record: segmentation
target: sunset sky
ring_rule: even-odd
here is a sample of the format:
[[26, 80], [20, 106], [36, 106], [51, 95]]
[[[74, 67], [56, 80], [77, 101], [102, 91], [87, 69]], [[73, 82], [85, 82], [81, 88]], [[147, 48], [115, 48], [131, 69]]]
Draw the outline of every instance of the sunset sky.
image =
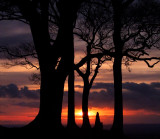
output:
[[[135, 124], [139, 123], [150, 124], [160, 123], [160, 64], [158, 64], [153, 68], [148, 68], [146, 64], [142, 62], [137, 62], [131, 64], [131, 71], [130, 73], [124, 65], [123, 68], [123, 85], [124, 107], [124, 124]], [[0, 125], [9, 125], [26, 124], [32, 121], [38, 112], [39, 104], [39, 86], [32, 83], [29, 79], [32, 73], [39, 72], [35, 69], [26, 69], [25, 67], [17, 66], [10, 68], [5, 68], [3, 64], [7, 61], [2, 56], [0, 59]], [[113, 114], [114, 112], [113, 107], [114, 103], [113, 98], [113, 83], [112, 66], [112, 62], [106, 62], [101, 68], [99, 73], [91, 90], [89, 101], [89, 114], [91, 123], [94, 124], [95, 120], [96, 112], [99, 112], [101, 119], [104, 124], [112, 124], [113, 120]], [[30, 30], [28, 26], [22, 23], [14, 21], [4, 21], [0, 23], [0, 45], [15, 46], [21, 43], [30, 42], [32, 41]], [[77, 124], [81, 124], [82, 120], [81, 100], [82, 96], [83, 84], [82, 79], [75, 72], [76, 76], [75, 89], [76, 93], [75, 94], [76, 108], [75, 112]], [[62, 120], [63, 124], [67, 124], [67, 82], [66, 80], [65, 88], [63, 106], [62, 116]], [[81, 42], [75, 42], [75, 50], [76, 54], [75, 61], [79, 61], [83, 57], [84, 53], [82, 50], [83, 47]], [[155, 51], [154, 53], [159, 53]]]

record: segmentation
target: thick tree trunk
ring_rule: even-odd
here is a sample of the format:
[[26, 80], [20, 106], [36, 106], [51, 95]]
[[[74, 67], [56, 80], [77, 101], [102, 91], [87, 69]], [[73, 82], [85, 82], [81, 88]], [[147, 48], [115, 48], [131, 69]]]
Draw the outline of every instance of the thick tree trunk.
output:
[[[66, 72], [61, 72], [55, 69], [56, 63], [57, 65], [57, 60], [59, 56], [59, 53], [53, 52], [50, 45], [50, 40], [48, 32], [48, 20], [40, 23], [39, 19], [32, 19], [30, 25], [33, 38], [35, 46], [38, 56], [39, 63], [41, 76], [40, 98], [40, 109], [38, 114], [34, 121], [30, 123], [27, 127], [55, 127], [61, 127], [61, 116], [60, 112], [62, 106], [61, 105], [63, 94], [64, 83], [66, 76]], [[56, 44], [55, 48], [60, 47], [60, 43], [56, 43]], [[59, 41], [58, 38], [57, 41]]]
[[50, 126], [48, 127], [56, 128], [60, 128], [61, 126], [61, 105], [63, 97], [63, 91], [64, 87], [65, 75], [63, 78], [63, 75], [59, 75], [58, 73], [51, 71], [50, 74], [47, 72], [45, 70], [44, 74], [42, 70], [41, 78], [42, 80], [41, 89], [40, 106], [40, 117], [42, 120], [41, 122], [43, 127]]
[[[75, 96], [74, 83], [75, 79], [74, 72], [74, 38], [71, 40], [73, 40], [72, 43], [72, 47], [70, 53], [71, 57], [70, 64], [70, 70], [71, 68], [68, 78], [68, 125], [66, 125], [70, 128], [75, 128], [77, 127], [75, 121]], [[73, 32], [72, 35], [73, 37]]]
[[122, 75], [121, 62], [122, 58], [118, 57], [116, 57], [114, 61], [113, 69], [114, 75], [114, 119], [113, 126], [112, 128], [114, 132], [118, 133], [123, 134], [123, 104], [122, 89]]
[[[64, 75], [58, 76], [59, 75], [55, 69], [54, 68], [53, 62], [57, 63], [57, 59], [53, 58], [51, 52], [48, 51], [51, 51], [47, 49], [50, 47], [46, 47], [46, 50], [43, 50], [43, 55], [41, 51], [42, 50], [37, 50], [41, 52], [40, 53], [38, 56], [39, 57], [39, 61], [41, 76], [40, 98], [40, 108], [39, 113], [35, 120], [30, 124], [30, 127], [34, 127], [38, 126], [43, 127], [49, 127], [55, 125], [55, 127], [60, 127], [59, 117], [58, 110], [61, 106], [59, 105], [59, 101], [61, 101], [62, 91], [64, 85], [65, 77], [62, 76]], [[37, 35], [35, 36], [39, 39], [37, 40], [36, 40], [35, 44], [38, 44], [38, 47], [42, 47], [41, 48], [48, 45], [49, 41], [43, 37], [39, 35]]]
[[115, 48], [115, 54], [113, 67], [114, 85], [114, 118], [112, 130], [117, 134], [119, 135], [123, 135], [123, 105], [122, 88], [122, 68], [121, 70], [122, 62], [122, 56], [123, 46], [124, 46], [123, 42], [121, 38], [121, 31], [122, 25], [121, 21], [122, 15], [122, 1], [120, 0], [121, 1], [112, 0], [112, 2], [114, 13], [114, 27], [113, 40]]
[[[53, 128], [57, 128], [61, 127], [61, 118], [62, 106], [64, 87], [64, 83], [66, 79], [67, 76], [71, 70], [71, 65], [73, 64], [72, 59], [72, 55], [70, 55], [70, 51], [72, 51], [73, 47], [73, 23], [75, 22], [77, 10], [73, 11], [74, 6], [64, 0], [61, 0], [59, 6], [60, 17], [59, 28], [58, 34], [56, 40], [54, 47], [51, 48], [50, 43], [50, 39], [48, 29], [48, 19], [46, 15], [48, 10], [47, 5], [45, 8], [43, 4], [42, 3], [42, 8], [44, 8], [43, 18], [39, 18], [35, 11], [31, 17], [27, 17], [30, 21], [30, 25], [34, 43], [37, 51], [40, 68], [41, 76], [40, 102], [40, 108], [39, 113], [35, 119], [35, 120], [30, 123], [27, 127], [39, 127], [48, 128], [52, 127]], [[61, 59], [59, 64], [56, 68], [57, 62], [57, 61], [60, 56]], [[72, 18], [68, 18], [69, 15]]]
[[89, 82], [87, 79], [85, 80], [84, 81], [83, 95], [82, 98], [82, 105], [83, 119], [82, 128], [91, 128], [91, 126], [89, 120], [88, 111], [88, 107], [89, 93], [90, 89], [89, 86]]

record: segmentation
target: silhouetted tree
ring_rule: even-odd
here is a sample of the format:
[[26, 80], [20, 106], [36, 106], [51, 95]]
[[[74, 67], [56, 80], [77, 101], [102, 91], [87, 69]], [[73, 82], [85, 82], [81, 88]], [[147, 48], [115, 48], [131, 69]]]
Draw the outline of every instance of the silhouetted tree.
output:
[[[11, 68], [11, 67], [19, 65], [24, 67], [27, 69], [36, 68], [39, 72], [39, 65], [36, 65], [37, 57], [37, 55], [34, 47], [35, 46], [30, 43], [25, 43], [27, 44], [23, 44], [20, 46], [14, 47], [0, 46], [0, 49], [1, 57], [6, 58], [4, 59], [8, 60], [1, 64], [7, 68]], [[75, 114], [74, 110], [75, 110], [74, 98], [74, 50], [73, 52], [69, 54], [73, 54], [72, 56], [73, 56], [72, 62], [73, 62], [72, 70], [73, 72], [70, 72], [68, 76], [68, 126], [69, 128], [73, 128], [77, 127], [77, 126], [75, 122]], [[38, 73], [33, 73], [29, 78], [29, 80], [33, 82], [35, 84], [40, 84], [41, 80], [40, 74]]]
[[75, 97], [74, 93], [75, 95], [74, 85], [75, 77], [74, 72], [74, 68], [70, 74], [69, 73], [68, 80], [68, 122], [67, 127], [72, 128], [77, 128], [78, 126], [76, 125], [75, 118]]
[[[0, 0], [1, 10], [1, 20], [17, 20], [22, 21], [29, 24], [33, 38], [34, 43], [35, 47], [38, 57], [40, 68], [41, 77], [40, 106], [39, 114], [37, 116], [34, 121], [29, 124], [28, 127], [50, 127], [48, 126], [61, 127], [61, 118], [62, 102], [63, 96], [64, 82], [66, 78], [70, 71], [70, 64], [72, 67], [71, 59], [70, 55], [68, 55], [70, 51], [73, 47], [73, 25], [76, 19], [76, 14], [78, 10], [80, 5], [83, 1], [79, 0], [75, 2], [67, 1], [63, 0], [55, 1], [46, 0], [48, 1], [34, 0], [36, 1], [24, 0], [23, 2], [19, 0], [15, 0], [11, 1], [10, 0], [6, 1]], [[51, 37], [49, 30], [49, 23], [52, 24], [52, 23], [57, 24], [58, 29], [57, 34], [54, 41]], [[55, 90], [53, 94], [51, 90]]]
[[[70, 128], [77, 128], [78, 126], [76, 125], [75, 118], [75, 95], [74, 84], [75, 80], [74, 69], [74, 36], [71, 37], [73, 37], [73, 41], [72, 50], [70, 52], [71, 57], [70, 61], [71, 59], [70, 69], [71, 69], [69, 74], [68, 77], [68, 120], [67, 127]], [[73, 31], [72, 34], [73, 36]]]
[[[74, 69], [76, 69], [80, 76], [83, 78], [84, 86], [82, 102], [83, 118], [83, 126], [90, 127], [88, 115], [88, 98], [91, 87], [101, 65], [106, 58], [114, 58], [113, 65], [114, 87], [115, 102], [114, 109], [114, 120], [112, 130], [121, 135], [123, 134], [123, 108], [122, 85], [122, 69], [121, 67], [123, 62], [128, 66], [130, 62], [143, 61], [150, 67], [154, 67], [160, 60], [158, 56], [152, 56], [150, 50], [154, 48], [159, 49], [160, 34], [159, 17], [158, 13], [160, 5], [158, 1], [152, 1], [142, 0], [138, 1], [134, 0], [93, 0], [82, 11], [79, 22], [80, 21], [84, 23], [80, 26], [76, 26], [76, 33], [74, 33], [80, 37], [80, 39], [86, 42], [86, 56], [78, 63], [74, 65], [74, 55], [73, 32], [77, 17], [77, 13], [81, 5], [84, 0], [78, 0], [74, 2], [63, 0], [48, 0], [44, 1], [40, 0], [0, 0], [0, 20], [18, 20], [27, 24], [30, 26], [37, 56], [39, 62], [41, 77], [40, 108], [39, 113], [33, 122], [25, 127], [61, 127], [61, 116], [64, 85], [67, 76], [69, 75], [69, 98], [68, 125], [75, 125], [74, 112]], [[94, 57], [98, 60], [94, 63], [96, 66], [91, 80], [88, 79], [91, 75], [91, 69]], [[79, 68], [86, 64], [86, 68], [84, 72]], [[33, 66], [26, 58], [24, 61]], [[151, 64], [148, 62], [152, 60], [156, 60]], [[146, 4], [151, 6], [146, 7]]]
[[[82, 105], [83, 119], [82, 128], [91, 128], [90, 121], [89, 123], [88, 108], [88, 102], [90, 90], [97, 75], [100, 67], [101, 67], [102, 63], [108, 60], [111, 60], [111, 58], [103, 55], [106, 55], [101, 52], [102, 51], [97, 51], [94, 46], [101, 46], [106, 45], [106, 44], [105, 40], [109, 33], [105, 29], [106, 25], [110, 18], [105, 18], [106, 15], [104, 10], [99, 7], [91, 2], [87, 5], [86, 3], [80, 11], [80, 18], [78, 23], [77, 24], [75, 32], [76, 36], [82, 40], [86, 45], [86, 49], [85, 51], [87, 60], [81, 66], [77, 66], [85, 59], [83, 59], [77, 64], [76, 65], [76, 70], [78, 73], [82, 78], [84, 83], [82, 99]], [[95, 68], [93, 70], [93, 66], [94, 64]], [[83, 66], [87, 67], [85, 68], [85, 70]]]
[[[129, 59], [132, 61], [143, 60], [148, 63], [148, 60], [158, 59], [157, 60], [153, 65], [157, 64], [159, 61], [159, 57], [148, 57], [150, 53], [147, 53], [147, 49], [151, 49], [151, 48], [155, 47], [154, 43], [158, 43], [160, 35], [159, 37], [157, 36], [156, 38], [155, 34], [158, 34], [157, 29], [152, 26], [151, 28], [146, 24], [142, 22], [148, 19], [143, 15], [140, 22], [136, 22], [136, 18], [133, 18], [137, 15], [132, 15], [133, 17], [129, 16], [128, 19], [133, 20], [130, 22], [129, 20], [125, 23], [125, 18], [126, 18], [125, 14], [130, 5], [134, 0], [123, 1], [118, 1], [112, 0], [113, 12], [114, 13], [113, 17], [114, 27], [113, 40], [115, 48], [115, 53], [113, 69], [114, 71], [114, 79], [115, 99], [115, 112], [114, 117], [113, 130], [116, 130], [116, 132], [121, 133], [123, 132], [123, 114], [122, 83], [122, 71], [121, 67], [122, 63], [122, 59], [126, 56], [126, 64], [129, 64], [127, 63]], [[125, 30], [126, 26], [127, 24], [127, 27], [128, 31]]]
[[[153, 13], [153, 3], [150, 0], [150, 7], [152, 7], [152, 8], [148, 9], [145, 5], [147, 1], [143, 0], [141, 2], [141, 6], [137, 7], [137, 3], [139, 5], [139, 1], [131, 0], [120, 0], [118, 1], [114, 0], [109, 1], [112, 3], [111, 8], [109, 8], [112, 18], [111, 23], [110, 23], [112, 31], [111, 30], [112, 41], [110, 38], [110, 45], [112, 45], [112, 49], [114, 60], [113, 65], [114, 87], [114, 118], [112, 130], [116, 132], [120, 135], [124, 134], [123, 133], [123, 108], [122, 85], [122, 68], [121, 68], [123, 61], [127, 67], [131, 62], [139, 61], [138, 60], [146, 62], [149, 67], [152, 67], [158, 63], [160, 59], [159, 57], [155, 56], [152, 57], [151, 53], [148, 51], [154, 48], [158, 48], [156, 44], [159, 44], [159, 26], [157, 21], [155, 19], [151, 24], [151, 19], [148, 17], [155, 17], [155, 15], [157, 19], [156, 9]], [[95, 2], [105, 8], [106, 6], [107, 0], [105, 2], [102, 0], [103, 1], [97, 2]], [[147, 14], [143, 11], [143, 7], [144, 7], [148, 10]], [[152, 65], [148, 62], [152, 60], [156, 60]], [[156, 8], [159, 12], [157, 5]], [[102, 48], [99, 49], [103, 50]]]

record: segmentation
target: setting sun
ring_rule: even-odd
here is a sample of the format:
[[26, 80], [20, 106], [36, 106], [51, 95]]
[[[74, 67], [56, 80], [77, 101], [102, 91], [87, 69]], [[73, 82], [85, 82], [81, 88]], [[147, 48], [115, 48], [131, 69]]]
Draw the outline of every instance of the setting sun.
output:
[[74, 114], [77, 116], [82, 116], [83, 115], [82, 111], [79, 111]]
[[[96, 114], [96, 112], [91, 110], [88, 111], [88, 116], [95, 116]], [[78, 116], [83, 116], [83, 112], [81, 110], [77, 110], [79, 111], [75, 112], [75, 115]]]

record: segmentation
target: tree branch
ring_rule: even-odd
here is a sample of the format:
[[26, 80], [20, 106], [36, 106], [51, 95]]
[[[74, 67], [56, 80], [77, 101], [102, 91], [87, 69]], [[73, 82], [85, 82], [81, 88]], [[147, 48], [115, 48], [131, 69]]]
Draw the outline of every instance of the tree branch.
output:
[[90, 54], [90, 56], [85, 56], [84, 59], [83, 57], [79, 63], [75, 64], [75, 70], [78, 66], [79, 67], [83, 66], [86, 62], [88, 60], [93, 58], [97, 58], [102, 57], [106, 55], [111, 56], [109, 57], [114, 57], [115, 56], [115, 52], [111, 52], [108, 50], [104, 50], [103, 53], [100, 53]]
[[160, 62], [160, 60], [156, 62], [151, 65], [147, 60], [144, 60], [145, 64], [146, 63], [149, 68], [153, 68], [154, 66]]
[[[128, 54], [126, 56], [133, 60], [134, 61], [139, 60], [140, 61], [144, 61], [148, 66], [148, 67], [152, 68], [157, 64], [160, 62], [160, 57], [153, 57], [145, 58], [135, 57]], [[156, 62], [151, 65], [151, 63], [150, 65], [148, 61], [152, 61], [150, 60], [158, 60]]]
[[79, 75], [83, 78], [85, 77], [85, 74], [79, 69], [80, 68], [75, 66], [76, 68], [75, 69]]
[[101, 66], [101, 63], [100, 65], [101, 61], [99, 57], [97, 65], [95, 69], [94, 74], [91, 79], [89, 84], [89, 88], [91, 88], [94, 81], [98, 73], [98, 71]]

